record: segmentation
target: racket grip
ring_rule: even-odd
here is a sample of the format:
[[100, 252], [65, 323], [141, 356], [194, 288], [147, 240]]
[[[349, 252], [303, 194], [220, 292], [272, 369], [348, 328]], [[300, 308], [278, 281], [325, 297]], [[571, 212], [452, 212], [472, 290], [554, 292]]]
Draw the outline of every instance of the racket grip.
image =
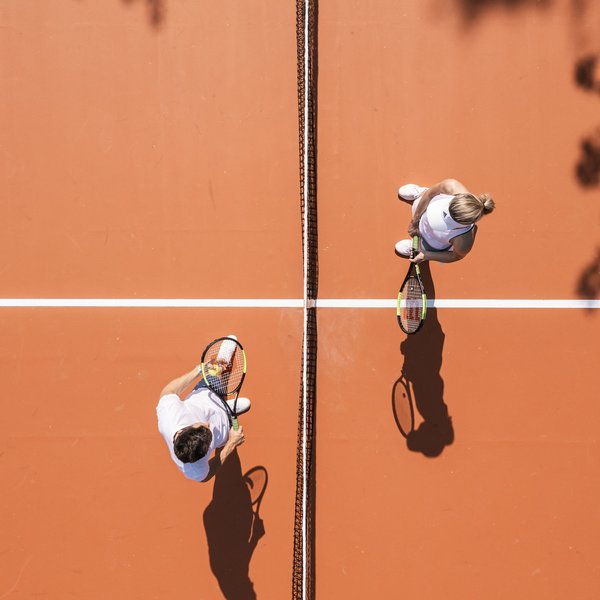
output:
[[237, 417], [233, 416], [231, 418], [232, 422], [232, 426], [234, 430], [234, 431], [238, 431], [239, 427], [239, 423], [238, 422]]

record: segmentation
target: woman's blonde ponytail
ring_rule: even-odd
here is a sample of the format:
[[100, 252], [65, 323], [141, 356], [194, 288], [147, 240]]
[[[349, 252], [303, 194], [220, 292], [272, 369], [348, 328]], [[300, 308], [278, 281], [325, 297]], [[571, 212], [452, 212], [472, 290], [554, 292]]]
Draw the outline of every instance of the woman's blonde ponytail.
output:
[[478, 197], [483, 207], [483, 214], [488, 214], [493, 211], [495, 207], [495, 203], [491, 195], [486, 193], [483, 193]]

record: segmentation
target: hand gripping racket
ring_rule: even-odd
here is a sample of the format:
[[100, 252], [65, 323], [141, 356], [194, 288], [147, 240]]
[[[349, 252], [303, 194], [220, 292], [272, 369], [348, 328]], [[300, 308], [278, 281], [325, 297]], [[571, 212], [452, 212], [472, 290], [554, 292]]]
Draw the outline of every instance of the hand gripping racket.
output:
[[[231, 419], [232, 426], [235, 431], [239, 428], [236, 411], [237, 401], [246, 373], [246, 357], [243, 347], [234, 336], [215, 339], [204, 350], [201, 361], [201, 371], [208, 388], [220, 398]], [[227, 401], [227, 397], [235, 394], [232, 410]]]
[[[422, 326], [426, 316], [427, 302], [426, 296], [420, 275], [420, 270], [419, 265], [411, 262], [406, 276], [398, 294], [397, 301], [397, 318], [400, 326], [403, 331], [408, 334], [415, 334]], [[412, 243], [411, 258], [414, 258], [418, 252], [419, 244], [419, 237], [414, 235]]]

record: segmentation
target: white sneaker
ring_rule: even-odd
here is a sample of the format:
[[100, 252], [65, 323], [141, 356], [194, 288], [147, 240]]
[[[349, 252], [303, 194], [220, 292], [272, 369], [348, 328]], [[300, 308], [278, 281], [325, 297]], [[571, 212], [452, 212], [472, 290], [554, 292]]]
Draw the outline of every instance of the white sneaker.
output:
[[419, 186], [415, 184], [405, 184], [399, 188], [398, 193], [399, 198], [405, 200], [410, 201], [414, 201], [424, 193], [428, 188]]
[[[249, 399], [244, 397], [238, 397], [237, 402], [237, 415], [240, 415], [244, 413], [249, 411], [251, 407], [251, 403]], [[234, 400], [228, 400], [227, 403], [230, 407], [233, 412], [234, 406]]]
[[[233, 341], [224, 340], [221, 345], [218, 353], [217, 360], [222, 360], [229, 364], [235, 350], [237, 346]], [[227, 337], [237, 340], [237, 337], [232, 334]]]
[[407, 258], [411, 258], [412, 248], [412, 240], [408, 239], [404, 239], [399, 241], [395, 244], [395, 250], [397, 254], [403, 257]]

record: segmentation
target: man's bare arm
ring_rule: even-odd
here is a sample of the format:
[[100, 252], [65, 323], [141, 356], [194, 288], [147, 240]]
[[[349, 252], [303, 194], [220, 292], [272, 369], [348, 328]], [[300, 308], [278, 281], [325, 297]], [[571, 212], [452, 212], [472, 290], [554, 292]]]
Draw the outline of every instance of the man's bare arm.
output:
[[201, 374], [200, 368], [196, 366], [193, 370], [173, 380], [166, 385], [161, 392], [161, 397], [171, 393], [180, 396]]
[[245, 442], [245, 438], [242, 425], [238, 430], [230, 429], [229, 438], [226, 444], [221, 449], [216, 451], [215, 455], [209, 461], [209, 472], [202, 482], [205, 482], [211, 479], [216, 473], [226, 459], [237, 447]]

